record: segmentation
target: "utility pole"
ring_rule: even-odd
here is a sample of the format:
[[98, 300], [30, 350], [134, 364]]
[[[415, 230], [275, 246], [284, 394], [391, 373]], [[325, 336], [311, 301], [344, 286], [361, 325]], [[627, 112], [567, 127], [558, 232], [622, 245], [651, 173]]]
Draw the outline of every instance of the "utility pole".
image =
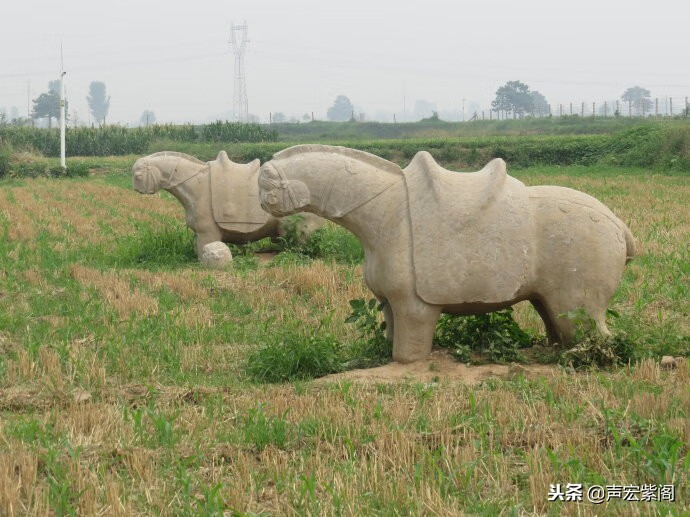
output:
[[244, 123], [248, 122], [248, 102], [244, 64], [244, 58], [246, 47], [249, 42], [247, 33], [248, 27], [246, 22], [242, 25], [232, 25], [231, 30], [231, 38], [230, 42], [235, 57], [234, 68], [234, 74], [233, 111], [236, 120]]
[[462, 102], [462, 120], [464, 123], [465, 119], [465, 100], [463, 97]]
[[61, 61], [60, 84], [60, 156], [60, 162], [63, 172], [66, 168], [65, 151], [65, 124], [66, 120], [65, 113], [65, 98], [64, 77], [66, 73], [64, 70], [64, 63], [62, 49], [62, 42], [61, 44]]

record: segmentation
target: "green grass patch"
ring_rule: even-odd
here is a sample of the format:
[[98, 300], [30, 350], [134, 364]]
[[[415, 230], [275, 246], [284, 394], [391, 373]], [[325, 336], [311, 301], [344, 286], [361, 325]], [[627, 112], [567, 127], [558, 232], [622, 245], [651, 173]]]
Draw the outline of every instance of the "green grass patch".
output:
[[309, 379], [319, 377], [340, 371], [342, 367], [342, 346], [335, 337], [319, 329], [312, 331], [288, 327], [275, 332], [271, 339], [248, 357], [246, 364], [246, 371], [252, 379], [261, 382], [282, 382]]
[[160, 229], [154, 229], [147, 225], [140, 225], [134, 235], [120, 239], [116, 249], [110, 253], [107, 260], [120, 267], [163, 268], [178, 267], [197, 263], [194, 240], [194, 233], [185, 226], [177, 225]]

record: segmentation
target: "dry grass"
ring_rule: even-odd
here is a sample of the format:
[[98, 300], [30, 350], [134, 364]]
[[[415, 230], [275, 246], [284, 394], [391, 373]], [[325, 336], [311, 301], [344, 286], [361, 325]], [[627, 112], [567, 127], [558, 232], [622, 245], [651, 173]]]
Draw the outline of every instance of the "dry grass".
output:
[[[59, 458], [75, 490], [82, 491], [77, 507], [81, 513], [94, 514], [115, 506], [133, 511], [131, 498], [137, 494], [138, 505], [166, 514], [185, 505], [185, 494], [176, 488], [164, 466], [168, 458], [194, 458], [192, 469], [187, 471], [195, 481], [193, 498], [203, 501], [202, 488], [221, 483], [223, 504], [249, 512], [334, 514], [337, 506], [344, 515], [361, 514], [362, 496], [377, 486], [374, 499], [419, 513], [461, 515], [454, 499], [443, 494], [452, 487], [464, 494], [488, 494], [497, 502], [521, 497], [514, 479], [522, 477], [528, 482], [529, 509], [541, 515], [550, 508], [545, 499], [550, 484], [559, 479], [546, 450], [575, 454], [592, 472], [608, 472], [621, 484], [634, 484], [638, 480], [615, 467], [610, 454], [611, 436], [603, 425], [600, 403], [584, 403], [599, 400], [601, 389], [594, 379], [561, 373], [539, 385], [560, 395], [558, 404], [544, 402], [533, 386], [518, 390], [510, 382], [494, 388], [456, 384], [429, 386], [424, 393], [409, 384], [384, 393], [375, 385], [324, 385], [298, 393], [290, 386], [220, 390], [183, 390], [158, 386], [154, 391], [156, 413], [177, 415], [173, 427], [179, 439], [171, 448], [156, 446], [147, 440], [157, 432], [150, 421], [144, 420], [144, 435], [137, 433], [113, 393], [104, 393], [102, 402], [49, 404], [38, 418], [39, 426], [61, 436], [83, 451], [76, 457]], [[43, 514], [49, 481], [36, 470], [45, 460], [45, 450], [25, 448], [3, 427], [0, 436], [16, 453], [0, 455], [0, 507], [8, 514]], [[257, 448], [252, 437], [242, 438], [243, 418], [256, 409], [257, 400], [266, 400], [265, 414], [284, 423], [288, 431], [286, 441]], [[690, 411], [690, 395], [684, 385], [687, 369], [660, 375], [655, 384], [684, 411]], [[142, 407], [151, 393], [145, 389], [128, 394], [128, 408]], [[612, 396], [606, 406], [620, 412], [634, 410], [624, 398]], [[577, 422], [563, 422], [563, 407], [583, 407]], [[647, 377], [649, 365], [642, 365], [615, 377]], [[226, 408], [222, 413], [209, 414], [207, 402], [212, 397]], [[303, 493], [305, 479], [315, 479], [315, 498]], [[115, 471], [99, 471], [104, 461], [116, 467]], [[309, 421], [308, 434], [296, 432]], [[269, 480], [282, 480], [280, 488]]]
[[[87, 181], [32, 180], [0, 190], [0, 223], [6, 224], [5, 265], [0, 270], [0, 302], [11, 301], [2, 312], [0, 344], [0, 515], [164, 515], [229, 513], [299, 515], [497, 515], [501, 514], [636, 515], [682, 513], [687, 506], [687, 476], [676, 466], [677, 504], [664, 506], [641, 503], [553, 504], [546, 500], [550, 483], [602, 481], [606, 484], [662, 483], [662, 475], [637, 458], [669, 461], [662, 437], [682, 440], [678, 455], [686, 457], [690, 440], [690, 375], [687, 361], [666, 372], [652, 358], [616, 371], [573, 374], [560, 371], [536, 378], [514, 373], [469, 384], [447, 381], [439, 371], [425, 372], [422, 382], [403, 380], [385, 383], [341, 379], [335, 382], [258, 385], [243, 379], [243, 363], [256, 346], [285, 324], [330, 333], [347, 343], [358, 333], [345, 323], [350, 299], [371, 297], [362, 280], [361, 268], [315, 261], [289, 266], [263, 265], [224, 271], [201, 271], [193, 262], [173, 268], [114, 267], [110, 255], [143, 223], [159, 229], [183, 217], [179, 204], [167, 195], [147, 197], [95, 179]], [[640, 321], [648, 335], [673, 337], [655, 329], [674, 324], [674, 332], [688, 332], [687, 302], [668, 287], [688, 282], [676, 274], [685, 259], [679, 247], [688, 237], [688, 185], [652, 178], [533, 176], [529, 183], [559, 183], [593, 193], [629, 223], [640, 244], [641, 259], [632, 262], [615, 309]], [[521, 325], [540, 331], [542, 324], [528, 304], [519, 304], [514, 315]], [[84, 263], [73, 260], [75, 250], [83, 250]], [[651, 255], [660, 267], [645, 262]]]
[[170, 290], [178, 295], [184, 300], [202, 299], [208, 295], [208, 290], [199, 284], [203, 276], [196, 272], [172, 273], [158, 271], [154, 273], [146, 270], [123, 270], [123, 273], [132, 275], [151, 289], [158, 291], [164, 289]]
[[158, 299], [148, 295], [135, 287], [131, 286], [125, 275], [120, 272], [106, 271], [101, 271], [80, 265], [75, 263], [71, 268], [71, 274], [73, 278], [86, 287], [95, 287], [101, 294], [105, 302], [116, 310], [122, 319], [134, 314], [148, 316], [158, 314]]

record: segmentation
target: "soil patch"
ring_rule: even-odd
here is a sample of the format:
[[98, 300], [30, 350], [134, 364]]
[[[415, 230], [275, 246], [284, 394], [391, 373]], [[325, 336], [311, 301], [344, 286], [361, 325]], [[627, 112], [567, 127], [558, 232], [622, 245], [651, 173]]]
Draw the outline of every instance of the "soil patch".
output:
[[354, 380], [364, 382], [380, 383], [406, 381], [428, 382], [441, 381], [460, 382], [466, 384], [474, 384], [490, 378], [509, 378], [520, 375], [524, 375], [528, 377], [551, 376], [557, 373], [560, 369], [555, 365], [531, 364], [501, 364], [469, 365], [458, 362], [447, 350], [434, 350], [426, 360], [405, 364], [394, 362], [379, 367], [353, 370], [330, 375], [320, 378], [315, 382], [337, 382], [343, 380]]

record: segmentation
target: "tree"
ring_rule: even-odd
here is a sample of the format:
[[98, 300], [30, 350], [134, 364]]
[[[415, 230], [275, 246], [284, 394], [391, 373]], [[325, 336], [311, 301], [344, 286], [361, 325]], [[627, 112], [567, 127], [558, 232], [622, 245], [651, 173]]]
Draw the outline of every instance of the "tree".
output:
[[626, 89], [621, 98], [623, 101], [631, 103], [634, 108], [637, 115], [643, 115], [650, 112], [652, 107], [652, 102], [650, 96], [650, 91], [637, 86]]
[[549, 113], [549, 105], [546, 98], [538, 91], [531, 91], [530, 94], [532, 102], [532, 111], [534, 115], [540, 117], [547, 116]]
[[[52, 118], [59, 119], [60, 115], [60, 83], [58, 79], [54, 81], [50, 81], [48, 87], [49, 88], [48, 92], [41, 93], [37, 98], [32, 101], [33, 105], [32, 114], [32, 119], [48, 118], [48, 127], [52, 128]], [[67, 101], [65, 104], [65, 111], [67, 114]]]
[[346, 121], [351, 119], [354, 109], [352, 104], [349, 98], [343, 95], [338, 95], [333, 106], [330, 107], [327, 112], [327, 119], [333, 121]]
[[305, 121], [309, 121], [311, 120], [311, 116], [307, 113], [306, 113], [302, 116], [302, 120]]
[[94, 81], [90, 83], [89, 90], [89, 95], [87, 99], [90, 111], [94, 119], [103, 125], [105, 125], [105, 121], [110, 105], [110, 96], [106, 97], [106, 87], [105, 83], [98, 81]]
[[505, 85], [499, 88], [496, 92], [496, 98], [491, 104], [493, 109], [497, 111], [507, 111], [512, 112], [514, 117], [518, 116], [522, 117], [526, 113], [532, 112], [533, 106], [533, 100], [527, 85], [519, 81], [508, 81]]
[[277, 112], [272, 115], [272, 121], [276, 123], [281, 123], [286, 121], [286, 116], [281, 112]]
[[150, 110], [144, 110], [140, 118], [140, 125], [149, 127], [148, 126], [156, 123], [156, 117], [154, 112]]

